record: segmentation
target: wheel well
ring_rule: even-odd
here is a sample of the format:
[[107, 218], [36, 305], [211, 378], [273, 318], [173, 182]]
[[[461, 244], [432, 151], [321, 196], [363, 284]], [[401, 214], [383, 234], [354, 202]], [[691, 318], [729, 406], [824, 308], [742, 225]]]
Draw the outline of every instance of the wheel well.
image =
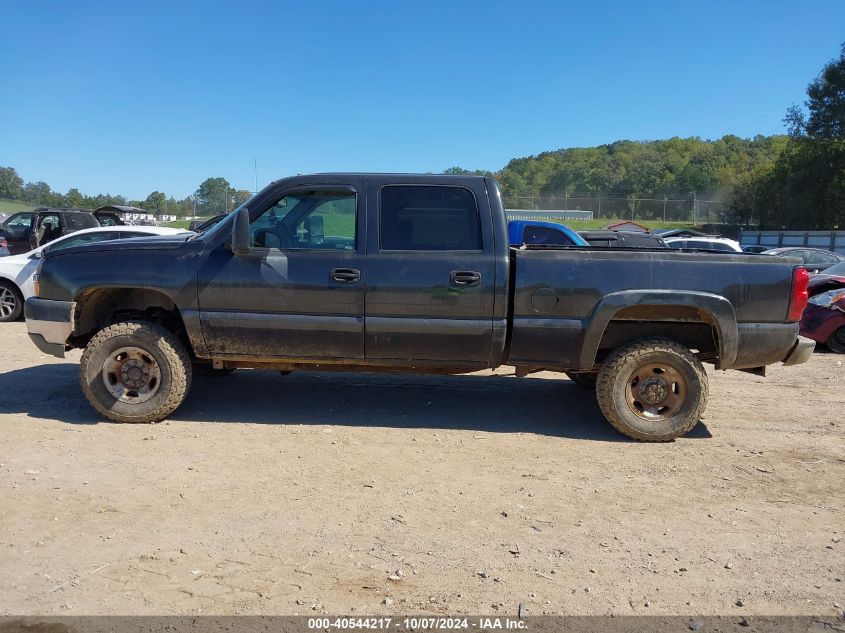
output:
[[11, 287], [17, 291], [22, 294], [20, 287], [12, 280], [5, 277], [0, 277], [0, 283]]
[[190, 342], [180, 313], [174, 302], [166, 295], [158, 291], [147, 289], [125, 288], [104, 288], [87, 291], [77, 298], [74, 319], [74, 342], [81, 347], [85, 346], [92, 336], [104, 328], [115, 323], [132, 320], [140, 320], [156, 323], [177, 335], [190, 351]]
[[659, 336], [675, 341], [692, 350], [696, 350], [701, 360], [712, 360], [718, 357], [720, 352], [720, 339], [718, 322], [713, 314], [698, 307], [682, 305], [637, 305], [624, 308], [615, 313], [605, 329], [599, 344], [596, 362], [601, 362], [612, 349], [619, 347], [639, 338]]

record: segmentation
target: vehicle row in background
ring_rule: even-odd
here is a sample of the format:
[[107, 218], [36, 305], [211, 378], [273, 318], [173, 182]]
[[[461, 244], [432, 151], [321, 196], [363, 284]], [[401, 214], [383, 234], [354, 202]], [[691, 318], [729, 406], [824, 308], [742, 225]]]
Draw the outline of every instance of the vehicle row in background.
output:
[[845, 261], [845, 257], [829, 250], [815, 248], [799, 247], [782, 247], [763, 251], [763, 254], [770, 255], [777, 255], [800, 258], [804, 263], [804, 267], [808, 272], [815, 273], [823, 271], [837, 264]]
[[52, 242], [25, 253], [14, 255], [0, 259], [0, 323], [14, 321], [20, 317], [24, 300], [34, 294], [34, 275], [41, 258], [44, 254], [78, 246], [113, 240], [141, 237], [174, 235], [182, 233], [187, 237], [193, 233], [179, 229], [160, 227], [118, 225], [107, 227], [98, 227], [80, 230], [68, 235], [58, 238]]
[[85, 229], [107, 226], [118, 226], [124, 224], [119, 215], [113, 211], [104, 208], [93, 211], [83, 209], [61, 208], [48, 208], [44, 207], [16, 213], [5, 219], [0, 226], [0, 247], [5, 241], [8, 252], [0, 255], [16, 255], [44, 245], [60, 237]]

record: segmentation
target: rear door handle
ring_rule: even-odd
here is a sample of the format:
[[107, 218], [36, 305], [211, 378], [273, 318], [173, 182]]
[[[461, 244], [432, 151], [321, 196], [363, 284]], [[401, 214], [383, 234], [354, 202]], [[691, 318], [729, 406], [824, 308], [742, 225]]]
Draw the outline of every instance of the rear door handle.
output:
[[475, 286], [481, 283], [481, 275], [479, 272], [471, 271], [453, 271], [450, 275], [450, 281], [452, 285], [462, 287]]
[[337, 268], [332, 271], [331, 276], [332, 280], [344, 283], [354, 283], [360, 280], [360, 270], [349, 268]]

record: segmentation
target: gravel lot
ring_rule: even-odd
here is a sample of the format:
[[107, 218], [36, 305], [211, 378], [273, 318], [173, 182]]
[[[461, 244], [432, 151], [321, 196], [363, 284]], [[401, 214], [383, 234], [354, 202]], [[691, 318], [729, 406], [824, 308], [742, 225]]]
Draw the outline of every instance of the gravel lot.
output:
[[529, 614], [834, 614], [845, 606], [845, 370], [842, 356], [818, 352], [806, 366], [770, 368], [769, 378], [711, 371], [711, 401], [703, 421], [690, 436], [669, 444], [642, 444], [626, 440], [603, 421], [592, 395], [552, 372], [516, 380], [508, 370], [456, 378], [387, 375], [239, 372], [224, 378], [197, 379], [187, 402], [170, 421], [155, 426], [103, 423], [82, 398], [77, 379], [78, 352], [63, 361], [42, 355], [27, 339], [23, 322], [0, 327], [0, 614], [132, 614], [495, 613], [514, 616], [520, 602]]

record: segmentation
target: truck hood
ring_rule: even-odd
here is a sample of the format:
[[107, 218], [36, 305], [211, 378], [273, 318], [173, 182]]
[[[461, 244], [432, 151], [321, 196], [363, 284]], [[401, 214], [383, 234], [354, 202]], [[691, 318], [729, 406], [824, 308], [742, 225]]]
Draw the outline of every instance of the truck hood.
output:
[[183, 234], [163, 236], [154, 235], [142, 237], [129, 238], [99, 242], [71, 247], [59, 250], [54, 253], [49, 252], [44, 256], [48, 258], [69, 254], [87, 252], [155, 250], [171, 250], [180, 248], [195, 233], [187, 232]]

